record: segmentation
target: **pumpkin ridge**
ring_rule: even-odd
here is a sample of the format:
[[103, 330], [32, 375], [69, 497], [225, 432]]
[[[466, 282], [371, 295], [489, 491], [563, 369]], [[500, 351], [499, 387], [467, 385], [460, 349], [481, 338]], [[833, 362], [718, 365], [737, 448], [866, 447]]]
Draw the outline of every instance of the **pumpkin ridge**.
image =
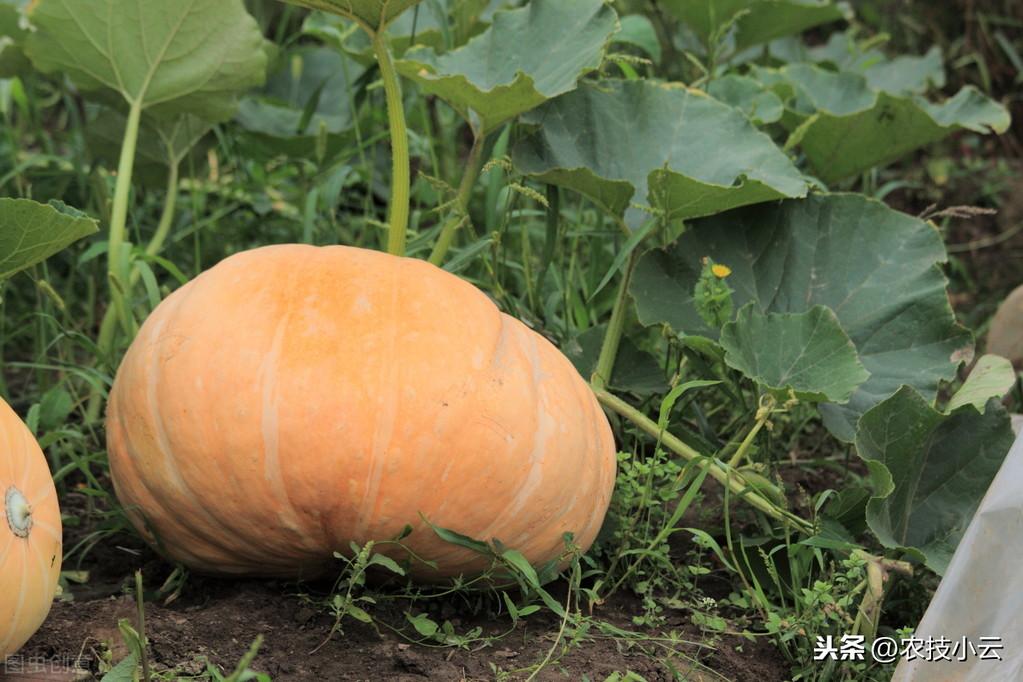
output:
[[[191, 508], [195, 508], [210, 521], [210, 529], [223, 528], [219, 520], [209, 509], [191, 487], [180, 470], [175, 450], [172, 446], [162, 412], [157, 409], [159, 402], [159, 385], [162, 380], [160, 348], [164, 330], [174, 317], [186, 296], [181, 296], [171, 310], [168, 317], [159, 319], [153, 334], [152, 355], [145, 368], [146, 384], [146, 407], [149, 413], [149, 421], [153, 426], [156, 438], [154, 443], [163, 462], [162, 470], [170, 472], [177, 496], [189, 499], [194, 504]], [[196, 533], [195, 524], [181, 524], [193, 535], [197, 534], [227, 553], [236, 552], [244, 557], [248, 554], [243, 550], [239, 551], [228, 539], [218, 533], [208, 534], [200, 531]], [[172, 519], [176, 518], [175, 510], [164, 507], [170, 514], [163, 517]], [[196, 291], [194, 287], [184, 293], [189, 297]], [[156, 499], [160, 497], [153, 496], [150, 488], [150, 495]]]
[[279, 385], [277, 379], [280, 362], [281, 350], [288, 325], [292, 318], [290, 307], [291, 299], [284, 305], [287, 309], [276, 327], [269, 351], [260, 367], [258, 383], [261, 387], [262, 403], [260, 422], [263, 444], [263, 459], [264, 477], [275, 500], [281, 507], [279, 514], [280, 520], [288, 530], [294, 533], [299, 544], [305, 548], [300, 529], [299, 514], [284, 483], [283, 472], [279, 456], [279, 430], [280, 404]]
[[[17, 631], [22, 611], [25, 605], [27, 590], [23, 589], [18, 589], [18, 600], [7, 633], [0, 642], [0, 653], [6, 652]], [[22, 557], [21, 576], [28, 576], [27, 560], [28, 556], [27, 551], [21, 552]], [[1, 571], [5, 566], [0, 566]]]
[[[402, 330], [401, 324], [391, 324], [388, 328], [383, 356], [385, 360], [379, 370], [377, 385], [385, 387], [386, 395], [384, 400], [378, 400], [379, 409], [374, 414], [373, 434], [370, 451], [370, 475], [358, 513], [355, 533], [360, 542], [381, 539], [366, 537], [369, 524], [367, 517], [375, 514], [384, 472], [385, 460], [393, 442], [397, 425], [401, 393], [398, 387], [401, 373], [401, 359], [396, 351], [399, 347], [398, 338]], [[391, 320], [402, 312], [400, 278], [404, 268], [397, 267], [388, 271], [389, 278], [387, 319]]]

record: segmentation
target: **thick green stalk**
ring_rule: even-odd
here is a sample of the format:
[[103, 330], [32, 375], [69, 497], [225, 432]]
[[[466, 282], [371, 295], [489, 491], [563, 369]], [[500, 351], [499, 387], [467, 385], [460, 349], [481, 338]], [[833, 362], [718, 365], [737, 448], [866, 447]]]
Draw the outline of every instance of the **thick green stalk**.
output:
[[732, 492], [757, 509], [780, 522], [791, 524], [801, 531], [809, 534], [814, 532], [813, 524], [776, 505], [750, 488], [739, 472], [733, 470], [725, 464], [717, 460], [709, 460], [694, 449], [672, 434], [663, 430], [659, 425], [641, 412], [616, 396], [601, 388], [594, 386], [593, 390], [599, 402], [604, 406], [630, 421], [653, 438], [659, 438], [661, 443], [686, 460], [706, 460], [710, 462], [708, 473]]
[[[119, 162], [108, 237], [108, 278], [110, 290], [110, 303], [115, 308], [117, 319], [126, 331], [130, 331], [130, 320], [124, 289], [128, 279], [128, 269], [129, 255], [126, 250], [125, 240], [128, 205], [130, 195], [134, 161], [142, 111], [141, 102], [136, 102], [131, 105], [122, 144]], [[100, 350], [104, 353], [110, 353], [112, 344], [112, 333], [111, 338], [100, 344]]]
[[637, 250], [633, 250], [629, 257], [623, 277], [620, 283], [611, 317], [591, 381], [595, 387], [603, 389], [607, 387], [611, 379], [615, 361], [617, 356], [625, 324], [628, 299], [628, 290], [637, 259]]
[[[179, 162], [174, 162], [169, 167], [165, 199], [157, 229], [146, 248], [145, 253], [150, 256], [155, 256], [160, 252], [173, 224], [178, 194]], [[112, 350], [117, 321], [116, 307], [112, 305], [107, 307], [100, 325], [98, 346], [106, 354]], [[88, 403], [87, 418], [89, 422], [94, 422], [99, 417], [100, 403], [99, 393], [93, 392]], [[128, 279], [128, 291], [130, 292], [141, 276], [141, 271], [136, 267], [132, 267]]]
[[380, 70], [386, 97], [392, 149], [392, 192], [389, 211], [388, 253], [404, 257], [410, 206], [411, 174], [408, 134], [400, 83], [394, 66], [386, 36], [383, 31], [373, 33], [373, 46]]
[[429, 262], [437, 266], [441, 265], [453, 242], [457, 230], [465, 221], [465, 217], [474, 184], [478, 178], [482, 165], [482, 154], [485, 144], [486, 136], [481, 133], [476, 133], [474, 139], [455, 201], [453, 214], [442, 228], [441, 232], [429, 258]]

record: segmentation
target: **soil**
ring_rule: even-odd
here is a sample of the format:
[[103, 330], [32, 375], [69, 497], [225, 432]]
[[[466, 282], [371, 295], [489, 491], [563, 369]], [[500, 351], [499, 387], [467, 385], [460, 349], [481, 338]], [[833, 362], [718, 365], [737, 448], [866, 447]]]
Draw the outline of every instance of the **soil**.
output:
[[[610, 636], [591, 629], [590, 636], [564, 647], [569, 635], [558, 641], [560, 620], [546, 609], [530, 616], [502, 638], [465, 648], [429, 646], [410, 642], [406, 637], [415, 634], [403, 616], [409, 601], [382, 602], [372, 611], [385, 625], [380, 628], [346, 619], [343, 634], [329, 635], [335, 620], [324, 605], [331, 585], [301, 585], [272, 581], [236, 581], [190, 576], [180, 597], [167, 606], [154, 595], [147, 599], [145, 613], [153, 671], [175, 671], [175, 676], [199, 675], [209, 662], [230, 673], [260, 634], [265, 642], [251, 667], [277, 681], [299, 680], [414, 681], [495, 680], [501, 670], [512, 680], [526, 679], [532, 668], [554, 650], [553, 660], [534, 680], [604, 680], [616, 673], [634, 672], [649, 682], [678, 679], [698, 682], [723, 680], [771, 682], [789, 679], [787, 662], [769, 641], [715, 636], [699, 631], [684, 612], [674, 612], [658, 631], [633, 625], [632, 618], [641, 612], [639, 601], [625, 593], [594, 609], [594, 618], [641, 637]], [[142, 568], [148, 587], [161, 585], [170, 569], [155, 555], [126, 538], [104, 541], [88, 557], [88, 583], [70, 586], [72, 600], [56, 602], [46, 623], [18, 655], [25, 666], [51, 670], [50, 674], [0, 676], [0, 680], [95, 680], [129, 653], [118, 628], [118, 620], [138, 621], [129, 583], [134, 569]], [[508, 616], [466, 616], [465, 604], [437, 604], [429, 614], [437, 621], [449, 620], [459, 634], [481, 626], [485, 635], [496, 635], [512, 629]], [[682, 642], [668, 644], [652, 640], [673, 631]], [[556, 598], [563, 598], [564, 587], [551, 589]], [[418, 602], [413, 609], [423, 611], [427, 602]], [[387, 626], [404, 629], [402, 637]]]

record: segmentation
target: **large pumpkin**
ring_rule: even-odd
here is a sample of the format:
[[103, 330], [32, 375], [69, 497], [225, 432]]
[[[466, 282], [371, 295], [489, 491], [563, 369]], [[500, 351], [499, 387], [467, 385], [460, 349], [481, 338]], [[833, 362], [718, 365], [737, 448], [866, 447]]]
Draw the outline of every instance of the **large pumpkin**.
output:
[[327, 567], [334, 551], [348, 551], [349, 543], [392, 539], [409, 523], [415, 530], [404, 542], [421, 557], [439, 563], [439, 573], [414, 564], [415, 574], [428, 578], [480, 571], [487, 563], [466, 549], [443, 542], [423, 521], [521, 550], [535, 565], [558, 557], [564, 550], [563, 534], [570, 531], [584, 549], [593, 542], [608, 506], [616, 469], [612, 432], [588, 385], [550, 342], [499, 310], [479, 289], [425, 262], [356, 248], [283, 245], [250, 250], [230, 257], [169, 296], [146, 321], [118, 370], [109, 402], [108, 431], [111, 471], [117, 493], [140, 532], [167, 556], [205, 573], [311, 577]]
[[48, 614], [57, 590], [62, 557], [61, 522], [55, 487], [45, 458], [29, 430], [8, 405], [0, 399], [0, 494], [3, 505], [0, 533], [0, 661], [17, 651], [37, 630]]

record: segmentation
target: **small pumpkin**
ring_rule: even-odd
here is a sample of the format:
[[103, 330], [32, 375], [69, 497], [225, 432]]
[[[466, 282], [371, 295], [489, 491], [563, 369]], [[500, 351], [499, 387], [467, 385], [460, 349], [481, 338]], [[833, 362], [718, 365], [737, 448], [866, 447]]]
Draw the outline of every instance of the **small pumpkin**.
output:
[[55, 487], [44, 455], [27, 427], [4, 401], [0, 399], [0, 494], [4, 510], [0, 530], [0, 660], [20, 649], [45, 620], [56, 594], [62, 558], [62, 535], [60, 514]]
[[118, 495], [139, 532], [169, 557], [204, 573], [311, 577], [326, 569], [334, 551], [347, 551], [350, 543], [393, 538], [409, 523], [415, 530], [403, 541], [420, 557], [438, 563], [437, 572], [414, 562], [413, 574], [426, 579], [477, 572], [487, 567], [481, 556], [443, 541], [422, 520], [480, 539], [497, 539], [538, 565], [561, 556], [566, 531], [585, 549], [593, 542], [608, 507], [616, 470], [612, 430], [586, 382], [550, 342], [499, 310], [478, 288], [425, 262], [357, 248], [280, 245], [251, 250], [230, 257], [171, 294], [147, 319], [119, 367], [111, 392], [107, 427], [112, 478]]

